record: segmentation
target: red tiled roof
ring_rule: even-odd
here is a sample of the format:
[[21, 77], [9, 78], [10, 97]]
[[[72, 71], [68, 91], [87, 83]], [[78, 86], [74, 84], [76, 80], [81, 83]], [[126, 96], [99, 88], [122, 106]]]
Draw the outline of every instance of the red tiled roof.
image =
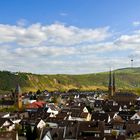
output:
[[27, 104], [27, 108], [42, 108], [44, 106], [45, 102], [41, 101], [37, 101], [39, 102], [34, 102], [28, 105]]

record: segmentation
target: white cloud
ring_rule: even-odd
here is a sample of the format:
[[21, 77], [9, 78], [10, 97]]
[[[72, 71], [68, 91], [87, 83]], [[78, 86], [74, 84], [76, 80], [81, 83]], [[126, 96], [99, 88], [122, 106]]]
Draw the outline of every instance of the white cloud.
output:
[[86, 42], [94, 42], [101, 41], [105, 39], [110, 36], [109, 29], [110, 28], [106, 27], [95, 29], [84, 29], [72, 26], [66, 26], [62, 24], [55, 24], [43, 26], [41, 24], [37, 23], [38, 24], [34, 24], [27, 27], [15, 26], [0, 24], [0, 43], [11, 43], [13, 42], [19, 45], [26, 46], [38, 46], [43, 44], [44, 45], [63, 45], [61, 46], [73, 45]]
[[133, 26], [137, 26], [135, 27], [140, 26], [140, 21], [134, 21], [133, 24]]
[[43, 47], [39, 47], [25, 48], [19, 48], [15, 49], [15, 54], [19, 55], [17, 56], [30, 57], [42, 57], [57, 56], [62, 56], [67, 55], [65, 56], [69, 55], [74, 54], [76, 53], [76, 49], [72, 47], [68, 49], [69, 48], [63, 47], [59, 47], [61, 48], [55, 47], [49, 47], [41, 46]]
[[[40, 23], [36, 23], [29, 26], [8, 25], [0, 24], [0, 57], [1, 55], [0, 64], [0, 68], [15, 71], [22, 71], [40, 73], [89, 73], [100, 71], [104, 71], [109, 69], [110, 65], [116, 68], [124, 67], [130, 65], [128, 54], [135, 54], [139, 57], [140, 51], [140, 30], [135, 31], [130, 34], [123, 34], [113, 40], [112, 38], [109, 38], [112, 34], [109, 29], [109, 27], [97, 28], [94, 29], [90, 28], [81, 28], [73, 26], [67, 26], [59, 23], [48, 25], [41, 25]], [[140, 57], [137, 58], [137, 62], [140, 61]], [[134, 63], [137, 65], [139, 63]]]
[[68, 16], [68, 13], [62, 12], [61, 11], [60, 16]]
[[25, 19], [21, 19], [17, 21], [17, 25], [23, 27], [27, 25], [28, 23], [29, 22]]

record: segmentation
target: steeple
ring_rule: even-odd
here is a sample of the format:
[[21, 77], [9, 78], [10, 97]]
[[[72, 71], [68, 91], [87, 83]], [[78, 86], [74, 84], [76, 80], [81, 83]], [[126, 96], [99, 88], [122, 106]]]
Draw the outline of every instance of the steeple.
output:
[[109, 87], [113, 86], [112, 85], [112, 73], [110, 69], [109, 78]]
[[20, 94], [18, 93], [22, 93], [21, 89], [19, 84], [18, 83], [15, 89], [15, 93]]
[[115, 72], [113, 72], [113, 94], [114, 94], [116, 90], [115, 81]]
[[22, 108], [22, 92], [20, 87], [18, 83], [15, 90], [15, 101], [17, 105], [19, 110], [23, 109]]
[[109, 75], [109, 80], [108, 91], [111, 96], [113, 95], [113, 91], [112, 78], [112, 74], [111, 69]]

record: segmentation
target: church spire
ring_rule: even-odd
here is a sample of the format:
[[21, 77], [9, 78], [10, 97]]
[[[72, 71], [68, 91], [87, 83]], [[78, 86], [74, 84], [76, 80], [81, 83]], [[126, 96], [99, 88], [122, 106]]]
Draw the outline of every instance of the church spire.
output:
[[110, 69], [109, 78], [109, 80], [108, 91], [111, 96], [112, 96], [113, 92], [112, 77], [112, 73]]
[[23, 109], [22, 108], [22, 92], [19, 84], [17, 84], [15, 91], [15, 101], [17, 104], [19, 110]]
[[17, 84], [15, 91], [15, 93], [19, 94], [22, 93], [21, 89], [19, 84]]
[[109, 87], [113, 86], [112, 85], [112, 73], [110, 69], [109, 78]]
[[113, 94], [114, 94], [116, 90], [116, 86], [115, 83], [116, 85], [115, 80], [115, 72], [113, 72]]

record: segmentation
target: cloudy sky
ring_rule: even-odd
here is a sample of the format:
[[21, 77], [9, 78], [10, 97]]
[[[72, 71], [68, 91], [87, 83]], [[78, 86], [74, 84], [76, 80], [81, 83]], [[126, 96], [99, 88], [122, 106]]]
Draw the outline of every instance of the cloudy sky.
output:
[[115, 69], [125, 67], [130, 67], [130, 61], [133, 56], [134, 60], [134, 66], [140, 66], [140, 0], [4, 0], [0, 2], [0, 70], [17, 71], [48, 74], [60, 73], [73, 74], [90, 73], [106, 71], [111, 67]]

